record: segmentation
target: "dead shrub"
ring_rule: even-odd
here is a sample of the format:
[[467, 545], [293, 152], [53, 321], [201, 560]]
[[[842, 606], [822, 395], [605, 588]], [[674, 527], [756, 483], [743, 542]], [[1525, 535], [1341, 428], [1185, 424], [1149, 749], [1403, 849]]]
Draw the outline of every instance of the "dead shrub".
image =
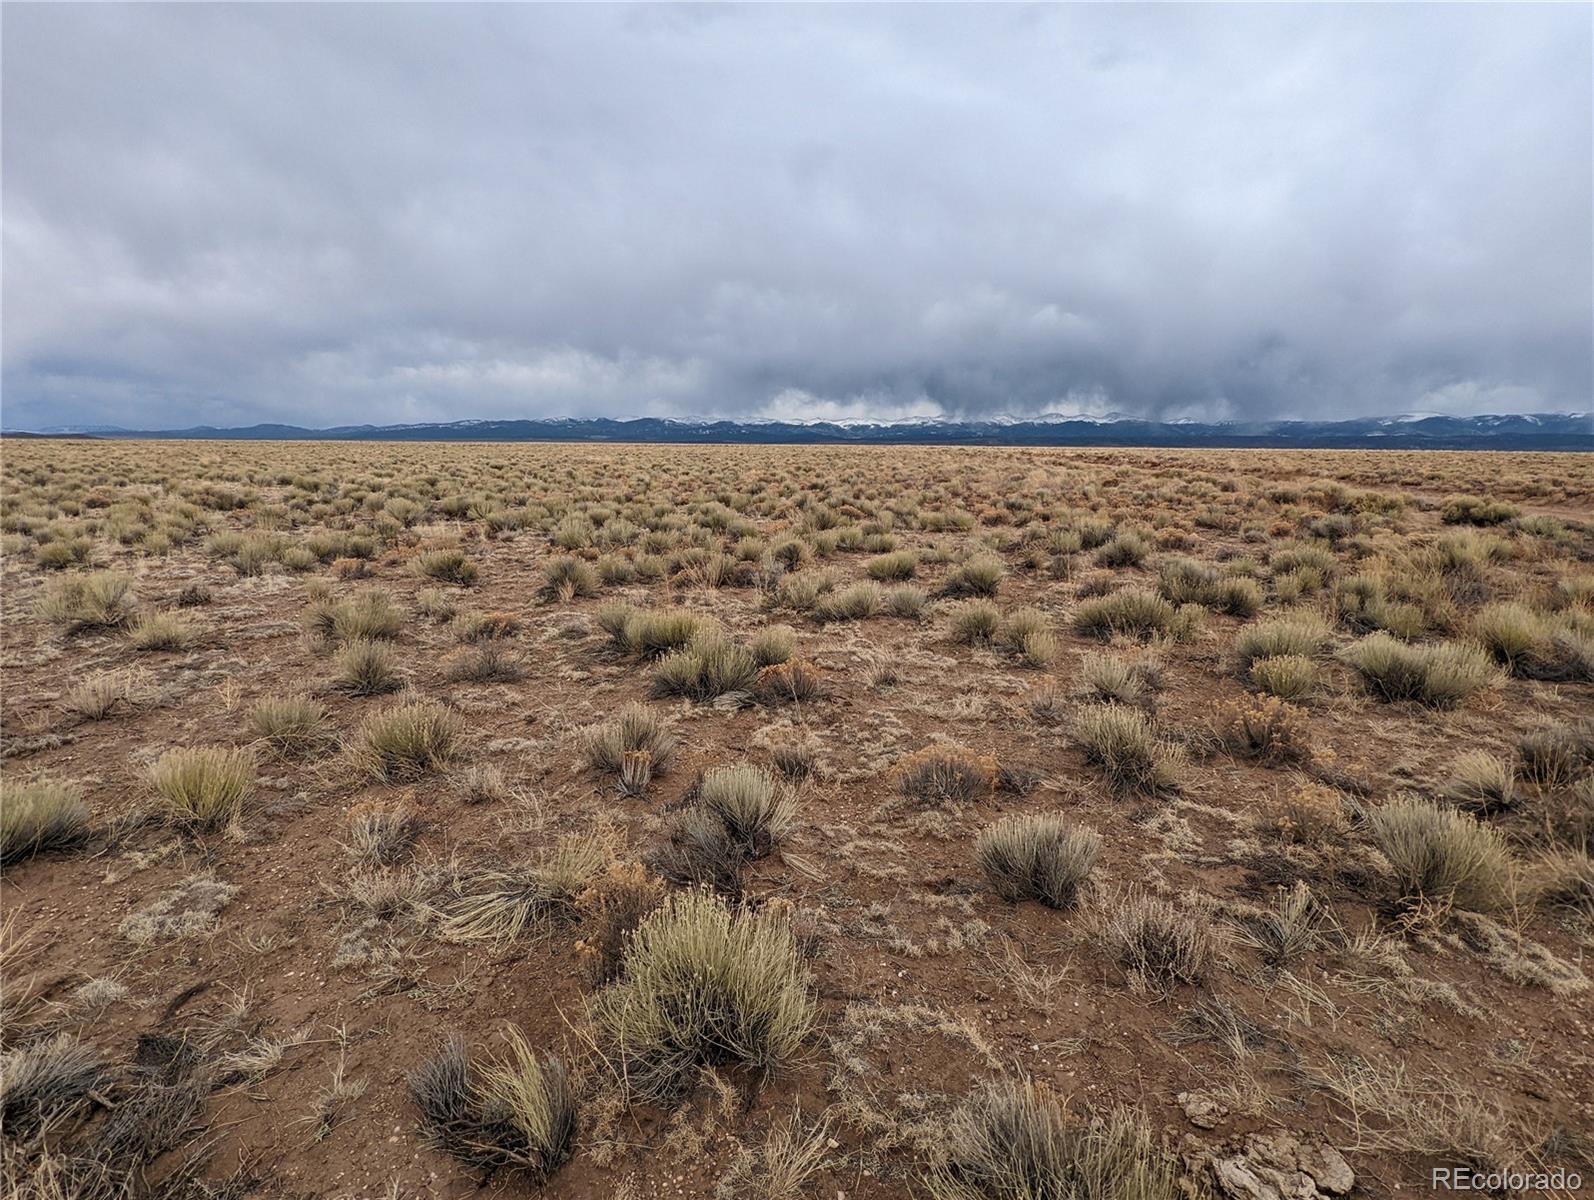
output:
[[576, 900], [576, 909], [582, 919], [583, 935], [576, 943], [576, 950], [590, 985], [601, 986], [610, 983], [619, 975], [625, 950], [631, 935], [645, 917], [662, 904], [666, 893], [664, 882], [638, 862], [613, 862], [606, 871], [594, 878]]
[[970, 804], [987, 797], [995, 786], [999, 765], [994, 757], [977, 755], [961, 747], [949, 745], [930, 745], [910, 754], [895, 766], [893, 773], [895, 789], [905, 802], [922, 807], [938, 807]]
[[1215, 955], [1216, 941], [1213, 927], [1207, 918], [1180, 912], [1166, 901], [1133, 888], [1122, 897], [1107, 905], [1100, 921], [1100, 931], [1135, 988], [1166, 996], [1178, 983], [1193, 984], [1203, 981]]
[[1045, 1084], [1026, 1080], [1019, 1082], [1004, 1080], [986, 1085], [956, 1109], [938, 1139], [937, 1159], [923, 1182], [930, 1200], [1182, 1200], [1201, 1191], [1187, 1186], [1179, 1156], [1155, 1135], [1141, 1112], [1115, 1107], [1089, 1121], [1070, 1121], [1063, 1105]]
[[1237, 702], [1226, 707], [1217, 719], [1217, 733], [1224, 743], [1234, 754], [1271, 764], [1314, 761], [1322, 755], [1312, 747], [1308, 720], [1304, 712], [1273, 695], [1257, 699]]
[[570, 1154], [577, 1128], [577, 1101], [561, 1059], [551, 1055], [538, 1059], [518, 1030], [510, 1029], [510, 1053], [478, 1069], [469, 1060], [462, 1037], [449, 1034], [437, 1051], [408, 1074], [407, 1085], [428, 1144], [481, 1170], [519, 1169], [536, 1181], [546, 1179]]
[[817, 667], [803, 659], [794, 659], [761, 669], [755, 678], [753, 693], [761, 703], [768, 705], [791, 702], [800, 703], [821, 699], [825, 693], [822, 677]]

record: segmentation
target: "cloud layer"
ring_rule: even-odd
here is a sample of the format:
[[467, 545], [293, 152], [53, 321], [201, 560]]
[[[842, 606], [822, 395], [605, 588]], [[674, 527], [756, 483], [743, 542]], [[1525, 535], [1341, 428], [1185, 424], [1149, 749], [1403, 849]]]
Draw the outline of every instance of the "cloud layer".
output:
[[912, 416], [1119, 410], [1164, 418], [1587, 409], [1594, 382], [1594, 77], [1589, 6], [1069, 7], [11, 6], [4, 15], [3, 378], [6, 426], [386, 422], [545, 415]]

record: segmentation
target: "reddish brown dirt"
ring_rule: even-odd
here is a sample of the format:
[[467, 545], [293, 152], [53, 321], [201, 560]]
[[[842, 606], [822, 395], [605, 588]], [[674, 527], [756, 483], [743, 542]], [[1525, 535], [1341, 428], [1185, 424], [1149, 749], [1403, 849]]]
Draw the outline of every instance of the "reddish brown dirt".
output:
[[[469, 868], [524, 860], [558, 833], [612, 821], [633, 856], [646, 850], [701, 768], [746, 758], [767, 762], [771, 744], [806, 732], [818, 744], [822, 775], [802, 787], [800, 828], [782, 853], [751, 869], [748, 897], [788, 900], [823, 930], [812, 969], [823, 1016], [802, 1061], [765, 1082], [733, 1075], [741, 1107], [716, 1116], [702, 1087], [683, 1115], [640, 1106], [603, 1132], [585, 1125], [576, 1154], [545, 1189], [560, 1197], [711, 1195], [735, 1148], [798, 1106], [812, 1118], [830, 1109], [835, 1148], [806, 1195], [905, 1197], [921, 1162], [907, 1149], [883, 1151], [842, 1105], [863, 1102], [893, 1122], [936, 1121], [979, 1080], [1001, 1071], [1047, 1079], [1079, 1106], [1138, 1104], [1168, 1135], [1210, 1145], [1265, 1127], [1318, 1132], [1346, 1150], [1366, 1196], [1422, 1187], [1425, 1156], [1387, 1149], [1311, 1078], [1350, 1057], [1404, 1065], [1414, 1091], [1436, 1086], [1484, 1098], [1535, 1128], [1594, 1129], [1594, 999], [1515, 982], [1449, 934], [1404, 944], [1417, 977], [1452, 987], [1470, 1010], [1357, 991], [1333, 953], [1315, 950], [1292, 966], [1293, 990], [1237, 943], [1206, 985], [1160, 999], [1133, 992], [1094, 930], [1091, 911], [1131, 884], [1233, 904], [1271, 903], [1272, 879], [1258, 879], [1248, 815], [1303, 786], [1301, 772], [1240, 760], [1197, 739], [1176, 800], [1115, 796], [1062, 725], [1035, 722], [1025, 699], [1048, 681], [1068, 692], [1081, 654], [1101, 647], [1067, 625], [1087, 579], [1156, 583], [1154, 570], [1082, 568], [1068, 581], [1025, 569], [1010, 550], [1000, 606], [1033, 605], [1051, 616], [1063, 648], [1050, 669], [1026, 670], [1005, 653], [952, 644], [939, 617], [920, 623], [887, 617], [830, 625], [761, 609], [756, 591], [631, 584], [558, 605], [537, 596], [541, 567], [555, 552], [539, 529], [483, 539], [478, 522], [443, 522], [409, 533], [359, 582], [326, 581], [336, 595], [378, 585], [410, 613], [426, 581], [409, 570], [407, 541], [461, 534], [481, 580], [456, 594], [461, 608], [515, 612], [528, 675], [516, 684], [449, 683], [443, 665], [456, 646], [450, 628], [412, 615], [397, 643], [410, 685], [400, 696], [357, 699], [326, 691], [328, 653], [304, 634], [305, 579], [278, 573], [247, 579], [191, 547], [155, 560], [102, 544], [101, 561], [133, 572], [141, 608], [169, 608], [187, 584], [209, 586], [202, 645], [183, 653], [137, 653], [115, 632], [65, 637], [30, 612], [47, 575], [16, 555], [5, 562], [4, 724], [7, 737], [59, 732], [64, 743], [5, 761], [11, 781], [39, 772], [83, 784], [97, 831], [148, 806], [145, 765], [168, 746], [246, 743], [243, 714], [260, 698], [311, 690], [325, 697], [339, 733], [408, 696], [440, 699], [467, 717], [465, 763], [493, 763], [541, 813], [534, 821], [512, 801], [467, 805], [444, 775], [399, 788], [367, 783], [334, 754], [301, 764], [262, 757], [260, 785], [239, 836], [196, 839], [150, 823], [79, 853], [11, 865], [0, 888], [12, 941], [6, 980], [61, 1006], [41, 1017], [125, 1060], [139, 1033], [192, 1029], [242, 995], [263, 1034], [298, 1038], [263, 1077], [217, 1090], [205, 1108], [214, 1178], [246, 1165], [262, 1177], [261, 1194], [291, 1196], [473, 1196], [480, 1178], [420, 1142], [404, 1076], [447, 1029], [483, 1049], [512, 1021], [538, 1046], [580, 1061], [588, 1036], [574, 926], [506, 947], [448, 945], [422, 929], [397, 934], [409, 951], [396, 981], [333, 965], [342, 935], [355, 925], [334, 891], [351, 866], [340, 843], [357, 804], [411, 802], [424, 818], [418, 860], [457, 858]], [[1009, 494], [1088, 506], [1088, 486], [1122, 517], [1148, 519], [1173, 477], [1238, 480], [1242, 493], [1327, 479], [1431, 498], [1488, 483], [1533, 510], [1589, 521], [1592, 472], [1573, 456], [1515, 456], [1491, 465], [1467, 456], [1104, 452], [448, 447], [436, 460], [445, 475], [502, 464], [540, 484], [568, 467], [585, 487], [655, 471], [666, 504], [673, 489], [739, 490], [782, 475], [834, 490], [938, 489], [991, 514]], [[684, 603], [743, 635], [770, 621], [789, 622], [830, 689], [819, 703], [728, 712], [678, 701], [650, 701], [675, 719], [685, 753], [645, 800], [623, 799], [580, 763], [577, 730], [648, 694], [648, 668], [609, 652], [592, 612], [616, 594], [641, 604]], [[1519, 734], [1594, 712], [1594, 686], [1513, 679], [1455, 711], [1375, 703], [1337, 666], [1324, 693], [1305, 705], [1313, 742], [1376, 804], [1404, 789], [1431, 789], [1459, 753], [1480, 747], [1508, 755]], [[1072, 914], [1003, 902], [989, 893], [971, 856], [976, 832], [1001, 813], [1060, 809], [1105, 836], [1094, 899]], [[939, 738], [1039, 772], [1029, 795], [1000, 792], [930, 833], [882, 810], [895, 760]], [[1252, 1064], [1267, 1109], [1204, 1132], [1185, 1122], [1175, 1095], [1235, 1080], [1235, 1059], [1213, 1041], [1178, 1046], [1168, 1039], [1184, 1011], [1208, 994], [1224, 995], [1276, 1037]], [[1228, 651], [1240, 619], [1213, 615], [1198, 641], [1168, 648], [1159, 727], [1198, 735], [1223, 705], [1249, 697]], [[240, 889], [211, 934], [139, 946], [118, 935], [119, 922], [202, 870]], [[163, 699], [142, 711], [74, 726], [57, 709], [62, 693], [94, 671], [133, 665], [147, 669]], [[1348, 931], [1392, 920], [1387, 880], [1328, 876], [1312, 881]], [[837, 1067], [849, 1022], [872, 1006], [932, 1009], [944, 1030], [887, 1029]], [[322, 1141], [305, 1121], [340, 1057], [366, 1091]], [[1189, 522], [1222, 491], [1170, 512], [1206, 561], [1268, 549]], [[1579, 967], [1592, 944], [1586, 927], [1528, 913], [1524, 933]], [[1493, 568], [1497, 590], [1526, 593], [1584, 562], [1545, 556]], [[1062, 976], [1039, 1003], [1027, 1003], [999, 968], [1006, 954]], [[135, 479], [172, 447], [73, 446]], [[385, 465], [414, 472], [429, 450], [338, 446], [367, 475]], [[76, 985], [103, 975], [122, 980], [128, 998], [87, 1016], [69, 1002]], [[226, 462], [294, 473], [305, 447], [228, 447]], [[1418, 543], [1440, 532], [1435, 513], [1409, 507], [1389, 536]], [[7, 446], [7, 471], [64, 453], [56, 444]], [[908, 549], [1008, 528], [995, 523], [964, 534], [900, 533]], [[213, 528], [248, 528], [252, 512], [205, 514]], [[857, 579], [867, 555], [840, 553], [827, 565]], [[878, 663], [897, 667], [895, 687], [870, 685]], [[500, 1174], [489, 1189], [522, 1195], [526, 1183]], [[756, 521], [766, 536], [792, 523], [787, 514]], [[183, 460], [166, 457], [154, 469], [182, 480]], [[1532, 807], [1504, 824], [1525, 840]], [[932, 590], [947, 568], [926, 566], [918, 581]], [[957, 928], [969, 944], [925, 948]]]

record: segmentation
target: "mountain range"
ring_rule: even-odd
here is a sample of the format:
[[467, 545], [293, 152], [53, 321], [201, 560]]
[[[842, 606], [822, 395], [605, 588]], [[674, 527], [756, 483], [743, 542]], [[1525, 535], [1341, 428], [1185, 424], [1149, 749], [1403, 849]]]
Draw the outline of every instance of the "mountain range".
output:
[[1136, 446], [1242, 448], [1594, 450], [1594, 415], [1586, 412], [1464, 416], [1424, 413], [1333, 421], [1151, 421], [1114, 413], [1101, 416], [1049, 413], [1036, 418], [928, 419], [893, 422], [825, 420], [563, 418], [512, 420], [466, 420], [443, 423], [339, 426], [317, 429], [281, 424], [137, 431], [106, 426], [65, 426], [38, 430], [41, 434], [125, 439], [637, 442], [641, 443], [1006, 445], [1055, 446]]

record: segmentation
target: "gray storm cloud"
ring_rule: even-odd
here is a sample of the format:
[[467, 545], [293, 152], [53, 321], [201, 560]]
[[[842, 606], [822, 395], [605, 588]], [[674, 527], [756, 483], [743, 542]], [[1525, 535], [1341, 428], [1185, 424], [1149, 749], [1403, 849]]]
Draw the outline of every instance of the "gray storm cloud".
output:
[[3, 377], [5, 426], [383, 422], [547, 415], [911, 416], [1118, 410], [1167, 418], [1586, 409], [1594, 382], [1594, 67], [1594, 11], [1587, 6], [576, 7], [572, 6], [6, 6], [3, 19]]

